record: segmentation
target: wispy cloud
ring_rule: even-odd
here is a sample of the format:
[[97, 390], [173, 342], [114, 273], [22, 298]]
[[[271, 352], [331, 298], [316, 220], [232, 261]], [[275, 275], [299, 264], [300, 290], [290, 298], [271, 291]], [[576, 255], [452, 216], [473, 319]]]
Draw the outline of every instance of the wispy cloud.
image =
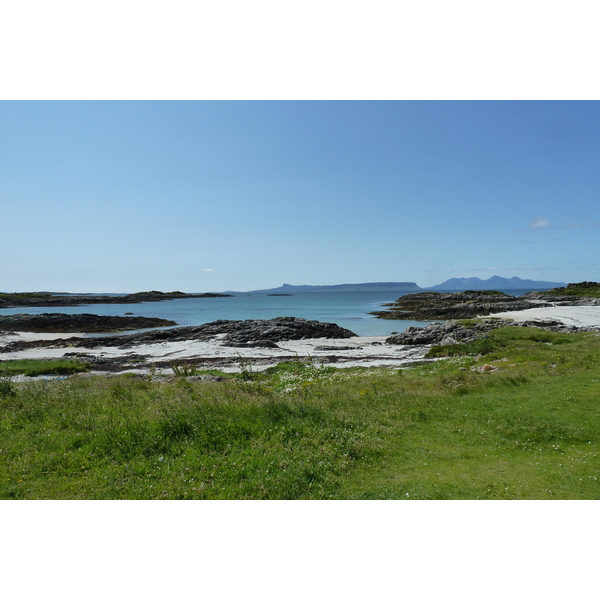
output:
[[200, 271], [204, 272], [214, 272], [214, 269], [210, 268], [205, 268]]
[[549, 227], [550, 223], [546, 219], [542, 218], [538, 218], [531, 222], [530, 227], [530, 229], [539, 229]]

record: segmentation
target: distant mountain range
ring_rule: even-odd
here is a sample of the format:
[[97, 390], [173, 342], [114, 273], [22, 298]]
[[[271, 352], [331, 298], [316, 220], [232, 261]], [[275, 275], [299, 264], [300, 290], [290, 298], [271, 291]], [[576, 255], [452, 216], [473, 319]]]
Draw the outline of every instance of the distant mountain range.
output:
[[527, 279], [522, 279], [518, 277], [506, 278], [494, 276], [484, 281], [477, 277], [465, 278], [452, 278], [438, 285], [428, 288], [430, 290], [459, 291], [464, 290], [509, 290], [532, 289], [537, 289], [541, 290], [564, 286], [566, 284], [562, 282], [538, 281]]
[[[452, 278], [438, 285], [426, 288], [422, 288], [413, 282], [376, 282], [330, 285], [298, 285], [284, 284], [280, 287], [267, 289], [255, 290], [245, 293], [284, 294], [291, 294], [305, 292], [326, 292], [365, 291], [409, 293], [429, 290], [438, 291], [491, 290], [543, 290], [566, 286], [565, 282], [536, 281], [517, 277], [507, 278], [494, 276], [484, 281], [478, 277], [464, 278]], [[223, 293], [237, 293], [229, 291]]]

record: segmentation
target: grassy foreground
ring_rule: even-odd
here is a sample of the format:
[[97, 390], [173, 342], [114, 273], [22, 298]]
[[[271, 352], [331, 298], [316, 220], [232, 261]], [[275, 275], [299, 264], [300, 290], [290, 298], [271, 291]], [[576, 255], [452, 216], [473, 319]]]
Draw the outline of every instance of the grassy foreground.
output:
[[462, 348], [448, 359], [407, 370], [367, 369], [336, 370], [309, 363], [288, 363], [258, 375], [248, 368], [239, 376], [217, 381], [199, 381], [180, 376], [164, 382], [158, 378], [73, 376], [63, 380], [16, 383], [6, 376], [0, 378], [0, 499], [247, 499], [388, 499], [599, 499], [600, 491], [600, 333], [554, 334], [531, 328], [508, 328], [494, 331], [489, 340]]

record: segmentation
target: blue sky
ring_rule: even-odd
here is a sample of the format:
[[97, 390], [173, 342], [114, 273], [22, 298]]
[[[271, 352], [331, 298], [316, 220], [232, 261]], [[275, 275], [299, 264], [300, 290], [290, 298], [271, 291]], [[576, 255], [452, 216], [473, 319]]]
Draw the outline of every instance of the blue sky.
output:
[[181, 290], [191, 292], [258, 289], [283, 284], [329, 284], [372, 281], [412, 281], [427, 287], [452, 277], [499, 276], [562, 281], [600, 280], [600, 106], [599, 102], [507, 101], [172, 101], [85, 102], [71, 101], [0, 101], [0, 186], [2, 234], [0, 238], [0, 291], [96, 291]]

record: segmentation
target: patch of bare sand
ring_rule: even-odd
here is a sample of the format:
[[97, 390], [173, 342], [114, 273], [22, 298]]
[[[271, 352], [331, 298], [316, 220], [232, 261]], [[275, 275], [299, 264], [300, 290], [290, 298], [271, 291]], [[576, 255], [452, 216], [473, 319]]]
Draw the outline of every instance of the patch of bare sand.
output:
[[[239, 372], [248, 361], [254, 370], [263, 370], [284, 360], [310, 359], [339, 367], [374, 367], [381, 366], [398, 367], [423, 359], [429, 347], [402, 346], [385, 344], [386, 336], [371, 337], [357, 337], [346, 339], [314, 339], [282, 341], [277, 343], [278, 348], [227, 347], [222, 345], [218, 337], [210, 341], [190, 340], [171, 342], [167, 341], [124, 348], [101, 346], [92, 349], [74, 346], [67, 348], [38, 347], [0, 354], [0, 360], [72, 358], [75, 352], [103, 359], [125, 359], [132, 355], [146, 357], [148, 363], [123, 371], [146, 372], [156, 363], [164, 363], [195, 360], [201, 368], [217, 368], [227, 372]], [[0, 345], [19, 340], [25, 341], [46, 339], [50, 341], [65, 336], [60, 334], [41, 334], [19, 333], [0, 337]]]
[[553, 306], [551, 307], [539, 307], [528, 309], [521, 311], [511, 311], [491, 314], [486, 316], [500, 318], [517, 322], [534, 321], [534, 322], [551, 321], [557, 321], [565, 325], [583, 329], [600, 328], [600, 306]]

